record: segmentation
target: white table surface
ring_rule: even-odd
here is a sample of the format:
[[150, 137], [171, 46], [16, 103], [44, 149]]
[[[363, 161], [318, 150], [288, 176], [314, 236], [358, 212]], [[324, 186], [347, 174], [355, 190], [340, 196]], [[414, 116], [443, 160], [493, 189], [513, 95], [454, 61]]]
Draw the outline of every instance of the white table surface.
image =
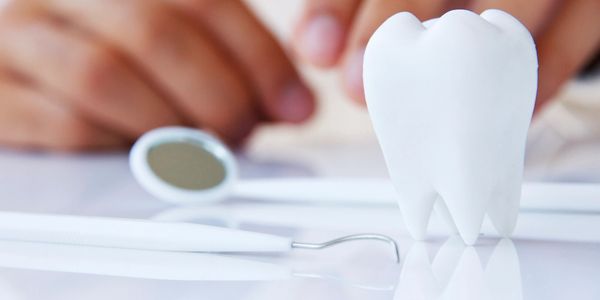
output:
[[[53, 245], [8, 243], [0, 241], [0, 299], [61, 299], [372, 299], [600, 299], [600, 242], [579, 243], [560, 238], [550, 240], [516, 237], [510, 241], [484, 237], [473, 249], [461, 246], [443, 236], [434, 236], [424, 243], [416, 243], [406, 236], [397, 209], [381, 207], [321, 207], [282, 205], [233, 198], [214, 206], [188, 209], [166, 205], [146, 194], [134, 181], [129, 172], [125, 154], [67, 155], [31, 154], [0, 151], [0, 209], [11, 211], [142, 218], [183, 219], [213, 224], [227, 224], [240, 228], [289, 236], [302, 241], [320, 241], [349, 233], [376, 232], [390, 235], [399, 241], [402, 263], [394, 264], [389, 245], [377, 242], [355, 242], [316, 252], [298, 250], [289, 255], [245, 257], [266, 262], [304, 274], [336, 278], [332, 279], [313, 279], [298, 276], [273, 280], [249, 281], [178, 281], [119, 277], [122, 268], [97, 263], [92, 250], [83, 247], [66, 249], [78, 258], [75, 262], [60, 256]], [[312, 176], [385, 176], [384, 166], [374, 143], [361, 144], [313, 145], [302, 147], [260, 149], [256, 147], [241, 158], [243, 177]], [[600, 231], [600, 211], [576, 216], [581, 231]], [[561, 218], [560, 214], [521, 215], [521, 220], [540, 220], [537, 230], [544, 231]], [[103, 258], [123, 259], [123, 250], [104, 249]], [[138, 272], [138, 277], [152, 276], [150, 273]], [[64, 271], [84, 270], [87, 274]], [[134, 264], [125, 268], [137, 268]]]
[[[415, 243], [405, 235], [399, 214], [396, 208], [283, 206], [276, 204], [230, 199], [219, 205], [191, 210], [166, 205], [146, 194], [134, 181], [129, 172], [125, 154], [95, 155], [57, 155], [22, 153], [0, 150], [0, 210], [12, 211], [138, 218], [186, 218], [198, 222], [235, 226], [240, 228], [289, 236], [302, 241], [321, 241], [347, 234], [367, 231], [388, 234], [399, 241], [402, 262], [393, 264], [389, 246], [375, 242], [352, 243], [317, 252], [297, 251], [289, 255], [249, 257], [243, 258], [268, 262], [273, 267], [292, 270], [298, 275], [316, 275], [330, 279], [291, 278], [268, 281], [178, 281], [150, 279], [152, 272], [144, 273], [143, 265], [125, 261], [128, 253], [117, 249], [90, 250], [84, 247], [57, 248], [53, 245], [33, 244], [0, 241], [0, 299], [22, 300], [121, 299], [433, 299], [600, 299], [600, 240], [584, 243], [571, 241], [564, 237], [548, 240], [517, 236], [510, 241], [484, 238], [473, 248], [458, 246], [445, 236], [435, 236], [423, 244]], [[385, 168], [372, 136], [367, 115], [361, 107], [352, 104], [341, 94], [337, 72], [318, 72], [302, 65], [303, 73], [317, 90], [321, 106], [315, 120], [302, 128], [278, 128], [265, 131], [255, 139], [251, 148], [241, 159], [243, 177], [315, 176], [385, 177]], [[533, 131], [526, 175], [530, 179], [600, 181], [599, 142], [588, 135], [585, 129], [598, 127], [562, 121], [580, 120], [561, 110], [546, 118], [540, 118]], [[301, 10], [302, 0], [268, 1], [250, 0], [251, 5], [284, 43], [288, 42], [293, 23]], [[537, 224], [535, 229], [547, 233], [568, 219], [575, 238], [583, 232], [600, 231], [600, 211], [580, 215], [538, 214], [521, 215], [520, 224]], [[115, 276], [123, 273], [138, 274], [138, 278]], [[258, 275], [265, 270], [255, 270]]]

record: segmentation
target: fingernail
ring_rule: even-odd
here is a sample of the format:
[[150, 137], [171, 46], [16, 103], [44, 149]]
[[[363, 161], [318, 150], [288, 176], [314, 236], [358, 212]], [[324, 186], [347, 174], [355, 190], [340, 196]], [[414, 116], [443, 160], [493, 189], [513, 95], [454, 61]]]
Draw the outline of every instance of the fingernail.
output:
[[306, 86], [299, 82], [293, 82], [285, 87], [279, 100], [278, 107], [278, 112], [281, 119], [285, 121], [294, 122], [300, 122], [305, 120], [312, 115], [314, 108], [314, 100], [311, 92]]
[[328, 66], [334, 64], [341, 50], [344, 32], [343, 28], [339, 21], [330, 14], [322, 13], [314, 16], [305, 24], [303, 30], [301, 31], [298, 45], [300, 54], [306, 59], [315, 64], [322, 66]]
[[363, 70], [363, 62], [365, 50], [362, 49], [357, 51], [349, 57], [346, 63], [344, 71], [344, 81], [346, 89], [350, 95], [353, 99], [364, 104]]

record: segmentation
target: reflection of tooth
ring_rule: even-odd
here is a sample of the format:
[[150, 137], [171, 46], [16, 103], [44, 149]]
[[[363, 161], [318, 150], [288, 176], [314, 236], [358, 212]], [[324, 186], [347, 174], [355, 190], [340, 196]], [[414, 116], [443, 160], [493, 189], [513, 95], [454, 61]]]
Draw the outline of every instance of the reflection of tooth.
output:
[[515, 246], [509, 239], [503, 239], [497, 245], [487, 264], [485, 275], [487, 285], [495, 299], [523, 299], [520, 271], [520, 267]]
[[387, 20], [375, 33], [369, 42], [365, 55], [364, 76], [366, 99], [373, 122], [392, 180], [401, 200], [399, 204], [408, 230], [415, 239], [425, 238], [430, 213], [435, 204], [436, 210], [451, 228], [455, 226], [466, 244], [473, 244], [477, 238], [486, 212], [499, 234], [510, 235], [514, 228], [518, 211], [522, 175], [525, 139], [532, 112], [537, 87], [537, 61], [535, 48], [530, 33], [515, 18], [501, 11], [489, 9], [480, 16], [467, 11], [459, 10], [449, 12], [440, 18], [423, 24], [410, 13], [400, 13]]
[[448, 282], [452, 276], [465, 250], [464, 244], [460, 238], [454, 237], [450, 237], [442, 246], [437, 253], [433, 262], [432, 267], [437, 278], [439, 282], [444, 283]]
[[452, 299], [475, 300], [480, 300], [491, 299], [489, 291], [484, 280], [484, 272], [478, 255], [473, 247], [465, 247], [463, 252], [458, 261], [455, 269], [452, 275], [448, 281], [441, 295], [440, 299]]
[[423, 243], [417, 242], [412, 246], [405, 257], [400, 277], [400, 281], [395, 292], [394, 299], [421, 299], [426, 300], [443, 299], [512, 300], [522, 300], [522, 290], [519, 260], [514, 246], [510, 240], [506, 239], [500, 240], [494, 248], [485, 269], [475, 248], [466, 246], [460, 239], [450, 238], [440, 249], [431, 264], [429, 259], [427, 246]]
[[396, 288], [394, 299], [421, 299], [425, 300], [430, 299], [436, 299], [440, 292], [440, 287], [433, 272], [429, 258], [426, 245], [423, 243], [418, 242], [413, 244], [403, 261], [402, 271], [400, 276], [400, 280]]

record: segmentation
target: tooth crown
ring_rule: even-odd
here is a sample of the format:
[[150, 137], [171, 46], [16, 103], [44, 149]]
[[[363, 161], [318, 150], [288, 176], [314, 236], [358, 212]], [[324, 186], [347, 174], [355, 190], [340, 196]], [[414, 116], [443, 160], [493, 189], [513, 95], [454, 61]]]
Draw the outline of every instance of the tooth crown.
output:
[[500, 234], [509, 235], [515, 226], [518, 211], [526, 135], [534, 104], [537, 86], [537, 56], [532, 37], [523, 25], [510, 15], [498, 10], [489, 10], [480, 15], [465, 10], [454, 10], [439, 18], [422, 23], [410, 13], [400, 13], [391, 17], [374, 33], [367, 46], [364, 64], [365, 92], [369, 111], [393, 182], [399, 194], [399, 202], [408, 230], [417, 240], [425, 237], [429, 215], [434, 206], [453, 230], [457, 230], [467, 244], [475, 243], [486, 211]]

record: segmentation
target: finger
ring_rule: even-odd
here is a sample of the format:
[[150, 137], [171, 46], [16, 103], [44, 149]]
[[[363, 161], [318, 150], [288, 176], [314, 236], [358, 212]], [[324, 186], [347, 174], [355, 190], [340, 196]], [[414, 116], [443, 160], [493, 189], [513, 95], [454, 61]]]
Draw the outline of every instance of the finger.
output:
[[321, 67], [331, 67], [337, 63], [341, 56], [356, 12], [363, 1], [359, 0], [307, 0], [305, 9], [301, 18], [295, 29], [294, 38], [294, 49], [302, 58], [311, 63]]
[[170, 106], [121, 60], [105, 46], [88, 40], [73, 32], [43, 21], [14, 20], [8, 24], [4, 23], [0, 31], [4, 39], [0, 43], [0, 57], [16, 71], [32, 80], [45, 89], [54, 93], [67, 105], [74, 107], [87, 116], [106, 127], [122, 133], [132, 139], [153, 128], [180, 123], [179, 117], [174, 109]]
[[543, 107], [568, 79], [573, 77], [600, 49], [600, 5], [600, 1], [594, 0], [581, 0], [579, 1], [568, 1], [561, 7], [560, 12], [537, 42], [539, 61], [539, 85], [536, 111]]
[[445, 9], [448, 4], [444, 0], [398, 1], [376, 0], [365, 1], [364, 6], [358, 15], [349, 41], [348, 50], [344, 59], [344, 68], [343, 73], [344, 81], [344, 85], [348, 93], [352, 98], [360, 103], [364, 103], [364, 94], [362, 78], [362, 67], [365, 47], [370, 37], [377, 28], [388, 18], [398, 12], [404, 11], [408, 11], [414, 14], [422, 21], [439, 16]]
[[30, 149], [40, 149], [66, 151], [73, 151], [93, 149], [106, 149], [123, 147], [127, 144], [124, 139], [112, 133], [90, 123], [56, 99], [51, 99], [45, 94], [30, 88], [2, 74], [0, 78], [0, 144], [11, 147]]
[[298, 122], [304, 120], [310, 116], [314, 109], [314, 102], [312, 94], [300, 78], [295, 68], [282, 48], [275, 39], [241, 1], [202, 0], [164, 0], [174, 4], [196, 21], [198, 25], [207, 28], [214, 38], [218, 40], [230, 57], [240, 66], [256, 92], [260, 108], [269, 120]]
[[508, 12], [519, 20], [528, 28], [531, 33], [535, 36], [542, 32], [554, 15], [561, 1], [559, 0], [530, 0], [526, 1], [520, 0], [474, 0], [470, 7], [475, 12], [480, 13], [488, 9], [499, 9]]
[[54, 13], [106, 39], [109, 43], [123, 51], [129, 57], [144, 71], [147, 76], [157, 83], [172, 97], [182, 112], [186, 113], [196, 125], [210, 128], [227, 140], [236, 140], [245, 135], [256, 122], [256, 108], [252, 105], [249, 89], [232, 64], [214, 46], [209, 37], [163, 1], [149, 0], [109, 1], [83, 0], [77, 1], [67, 0], [40, 0], [39, 3]]

